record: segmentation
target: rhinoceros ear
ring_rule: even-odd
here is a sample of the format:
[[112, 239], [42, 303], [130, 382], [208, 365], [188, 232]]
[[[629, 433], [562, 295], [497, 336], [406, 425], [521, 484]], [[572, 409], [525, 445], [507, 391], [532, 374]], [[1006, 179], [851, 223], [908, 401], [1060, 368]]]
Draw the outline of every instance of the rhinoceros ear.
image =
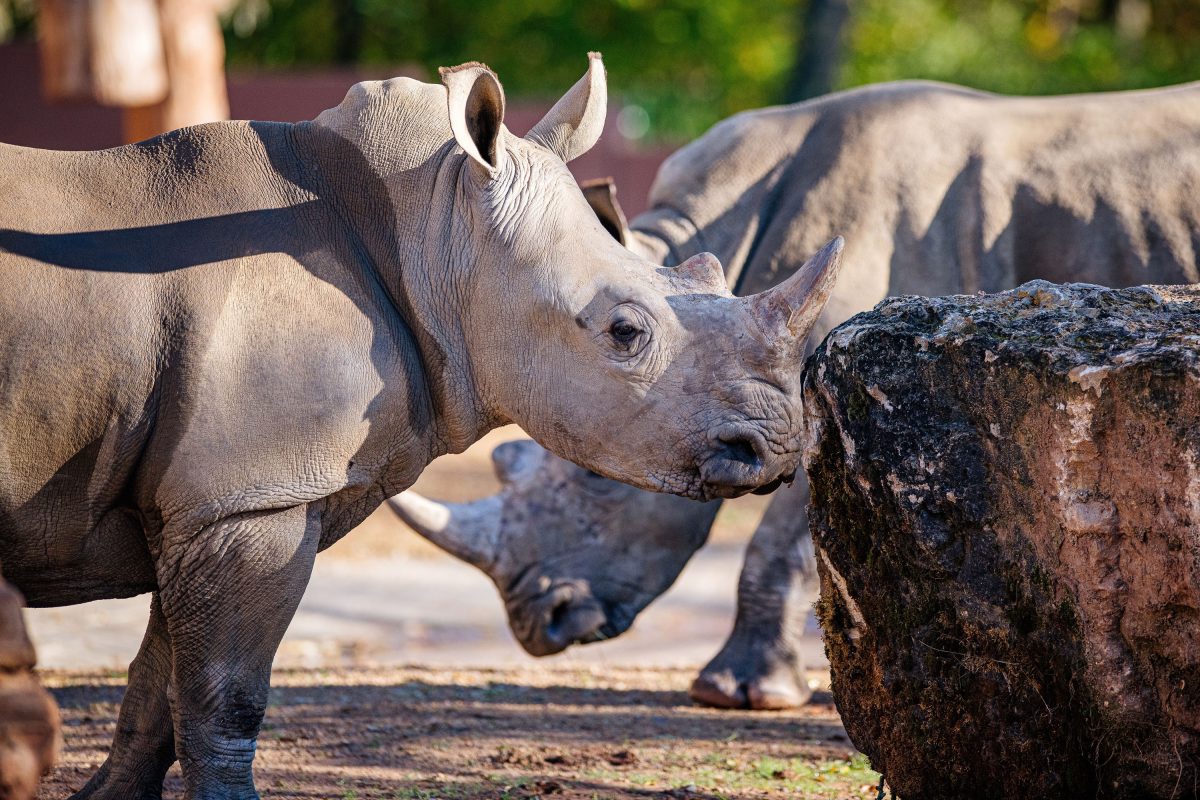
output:
[[502, 169], [506, 155], [501, 138], [505, 109], [505, 99], [502, 87], [494, 73], [484, 65], [474, 62], [440, 70], [442, 82], [447, 89], [450, 126], [456, 140], [468, 156], [492, 174]]
[[534, 474], [547, 456], [547, 451], [531, 439], [520, 439], [498, 444], [491, 454], [495, 474], [502, 484], [509, 484], [526, 478]]
[[607, 98], [606, 77], [600, 53], [592, 52], [589, 56], [589, 67], [587, 72], [554, 106], [538, 124], [524, 137], [547, 148], [556, 154], [565, 162], [569, 162], [591, 149], [601, 135], [606, 114]]
[[580, 186], [585, 198], [605, 229], [622, 245], [626, 245], [629, 240], [629, 230], [626, 217], [617, 200], [617, 190], [611, 177], [581, 182]]

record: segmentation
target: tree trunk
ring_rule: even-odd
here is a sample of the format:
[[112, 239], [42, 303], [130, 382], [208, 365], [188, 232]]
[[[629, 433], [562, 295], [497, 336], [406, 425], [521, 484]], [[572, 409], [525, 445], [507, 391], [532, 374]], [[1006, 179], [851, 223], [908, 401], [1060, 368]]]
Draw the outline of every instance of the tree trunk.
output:
[[835, 87], [842, 60], [846, 31], [850, 17], [850, 0], [810, 0], [805, 11], [801, 39], [796, 61], [790, 77], [785, 96], [785, 102], [794, 103], [829, 93]]
[[229, 4], [229, 0], [41, 0], [39, 24], [44, 94], [54, 101], [90, 101], [124, 108], [124, 135], [127, 142], [138, 141], [172, 129], [228, 118], [229, 112], [224, 73], [224, 43], [217, 16]]
[[168, 82], [156, 0], [41, 0], [38, 26], [42, 60], [43, 90], [49, 99], [57, 101], [94, 101], [104, 105], [137, 106], [161, 102], [168, 92]]

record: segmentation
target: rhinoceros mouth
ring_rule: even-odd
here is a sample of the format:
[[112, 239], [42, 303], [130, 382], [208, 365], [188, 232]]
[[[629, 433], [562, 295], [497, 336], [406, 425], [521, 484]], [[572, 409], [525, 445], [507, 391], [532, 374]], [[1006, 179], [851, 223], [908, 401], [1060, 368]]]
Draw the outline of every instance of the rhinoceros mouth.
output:
[[[576, 582], [558, 582], [550, 585], [538, 586], [547, 580], [527, 569], [522, 571], [522, 577], [511, 585], [517, 590], [510, 593], [506, 604], [511, 630], [521, 645], [530, 654], [539, 657], [556, 654], [576, 643], [604, 635], [602, 630], [608, 621], [605, 608], [587, 589]], [[527, 588], [533, 585], [543, 590], [530, 592]]]
[[793, 471], [779, 477], [767, 484], [753, 490], [751, 494], [760, 495], [765, 495], [770, 494], [786, 483], [789, 487], [794, 482], [796, 473]]
[[[587, 584], [576, 581], [559, 581], [537, 593], [511, 593], [506, 604], [511, 628], [520, 645], [530, 654], [539, 657], [556, 654], [576, 644], [588, 644], [615, 638], [628, 630], [637, 613], [619, 604], [598, 597]], [[523, 576], [526, 587], [536, 579], [527, 569]]]
[[734, 423], [715, 428], [708, 435], [710, 452], [699, 465], [700, 488], [705, 500], [735, 498], [749, 493], [764, 494], [772, 492], [782, 484], [793, 480], [800, 454], [786, 449], [762, 433], [757, 426], [743, 423]]

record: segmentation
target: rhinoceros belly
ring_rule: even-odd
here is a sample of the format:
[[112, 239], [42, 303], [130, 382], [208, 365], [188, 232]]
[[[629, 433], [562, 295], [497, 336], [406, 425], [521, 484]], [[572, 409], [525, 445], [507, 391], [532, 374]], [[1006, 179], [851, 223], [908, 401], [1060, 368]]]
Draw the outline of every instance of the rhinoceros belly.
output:
[[[128, 487], [137, 462], [137, 449], [130, 446], [128, 432], [123, 436], [100, 436], [60, 463], [55, 459], [22, 458], [0, 446], [0, 473], [0, 559], [8, 579], [22, 591], [31, 606], [62, 605], [112, 597], [130, 596], [154, 589], [154, 574], [140, 515], [130, 501]], [[20, 421], [28, 428], [38, 430], [38, 419]], [[51, 446], [39, 452], [54, 453]]]

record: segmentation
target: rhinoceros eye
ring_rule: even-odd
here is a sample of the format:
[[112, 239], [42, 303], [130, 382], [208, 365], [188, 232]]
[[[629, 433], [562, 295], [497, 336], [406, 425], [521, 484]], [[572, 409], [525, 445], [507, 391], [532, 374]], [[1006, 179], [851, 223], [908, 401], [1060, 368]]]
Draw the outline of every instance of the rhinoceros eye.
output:
[[610, 345], [620, 360], [627, 361], [635, 357], [644, 349], [651, 338], [651, 319], [645, 311], [633, 303], [626, 303], [614, 308], [605, 331]]
[[636, 339], [640, 331], [634, 324], [626, 320], [618, 320], [612, 326], [610, 330], [610, 334], [616, 342], [625, 345], [631, 345]]

